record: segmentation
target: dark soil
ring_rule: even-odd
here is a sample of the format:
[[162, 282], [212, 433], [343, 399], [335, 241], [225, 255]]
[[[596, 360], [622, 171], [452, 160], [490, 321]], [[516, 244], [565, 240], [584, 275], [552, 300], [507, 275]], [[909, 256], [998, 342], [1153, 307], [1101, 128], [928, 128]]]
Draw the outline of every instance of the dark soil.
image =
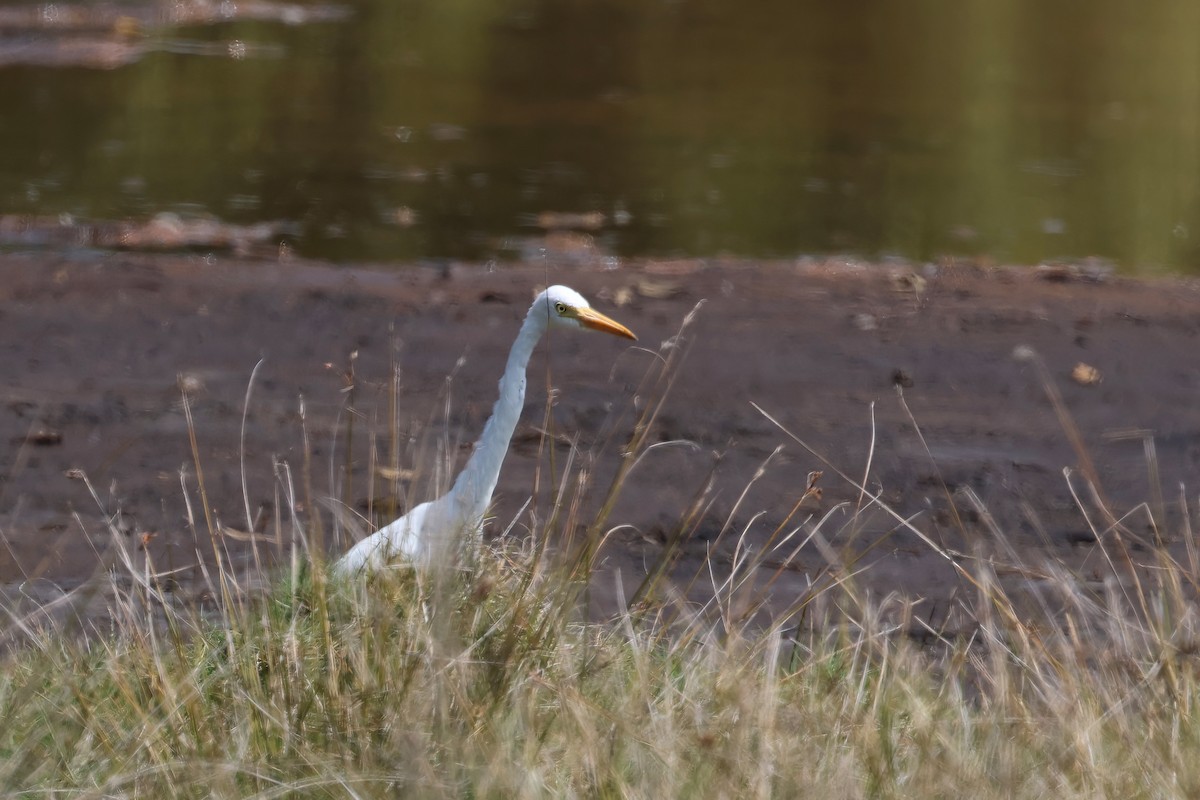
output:
[[[640, 335], [637, 345], [593, 334], [555, 335], [542, 344], [530, 369], [528, 406], [501, 479], [493, 535], [515, 520], [510, 536], [525, 536], [533, 515], [547, 516], [555, 470], [567, 464], [568, 446], [544, 447], [547, 385], [557, 390], [549, 427], [560, 441], [576, 439], [596, 489], [584, 507], [596, 508], [631, 430], [633, 396], [656, 351], [699, 300], [706, 300], [686, 341], [688, 350], [653, 437], [695, 443], [656, 449], [644, 458], [622, 492], [595, 592], [597, 608], [612, 607], [617, 570], [626, 594], [635, 587], [714, 468], [712, 508], [690, 534], [672, 574], [680, 586], [703, 566], [693, 597], [729, 569], [741, 532], [758, 547], [787, 517], [813, 470], [823, 470], [821, 498], [808, 500], [793, 521], [820, 520], [826, 552], [810, 541], [770, 587], [771, 603], [785, 607], [832, 569], [865, 569], [857, 579], [879, 596], [894, 590], [917, 599], [934, 624], [963, 586], [951, 562], [877, 506], [855, 515], [861, 492], [836, 471], [859, 481], [871, 464], [866, 488], [966, 566], [988, 554], [1011, 587], [1037, 582], [1041, 563], [1058, 559], [1088, 583], [1113, 574], [1100, 545], [1116, 546], [1097, 496], [1118, 519], [1134, 560], [1151, 561], [1156, 537], [1177, 551], [1183, 546], [1181, 497], [1196, 502], [1200, 466], [1200, 286], [1176, 280], [1142, 282], [1071, 271], [945, 265], [932, 269], [822, 261], [798, 263], [703, 262], [639, 263], [614, 271], [551, 271], [542, 266], [359, 268], [229, 261], [182, 255], [0, 256], [0, 490], [0, 580], [15, 593], [41, 599], [72, 589], [116, 561], [120, 544], [141, 569], [148, 554], [183, 598], [204, 593], [200, 561], [214, 562], [180, 388], [187, 390], [204, 482], [224, 561], [243, 573], [286, 555], [292, 535], [286, 497], [290, 485], [303, 516], [319, 504], [327, 549], [338, 552], [365, 527], [329, 510], [331, 496], [360, 513], [389, 507], [395, 475], [366, 479], [371, 465], [390, 463], [393, 363], [398, 373], [398, 438], [406, 499], [426, 499], [439, 445], [448, 442], [460, 465], [488, 414], [508, 346], [538, 284], [566, 282]], [[1013, 357], [1020, 345], [1041, 355], [1084, 445], [1075, 450], [1033, 362]], [[815, 451], [810, 453], [751, 405], [756, 403]], [[258, 360], [251, 396], [242, 447], [243, 404]], [[760, 570], [767, 579], [786, 561], [781, 554]], [[1087, 486], [1088, 459], [1100, 481], [1095, 495]]]

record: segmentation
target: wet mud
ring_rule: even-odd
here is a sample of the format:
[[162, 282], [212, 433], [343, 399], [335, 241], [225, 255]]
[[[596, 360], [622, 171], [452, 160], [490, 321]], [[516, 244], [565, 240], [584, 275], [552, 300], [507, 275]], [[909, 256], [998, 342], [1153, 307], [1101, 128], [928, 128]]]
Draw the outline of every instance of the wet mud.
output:
[[[789, 607], [816, 582], [849, 573], [877, 598], [895, 591], [918, 601], [918, 614], [938, 628], [966, 587], [955, 567], [986, 557], [1009, 590], [1035, 590], [1055, 561], [1086, 585], [1127, 578], [1110, 560], [1113, 516], [1133, 561], [1150, 565], [1156, 544], [1184, 557], [1183, 501], [1196, 508], [1200, 470], [1200, 283], [1180, 280], [1135, 281], [1075, 267], [1001, 268], [948, 264], [930, 267], [823, 260], [777, 263], [718, 261], [638, 262], [607, 270], [524, 264], [493, 271], [471, 265], [352, 268], [181, 255], [37, 253], [0, 256], [0, 578], [9, 597], [53, 600], [110, 566], [165, 571], [182, 602], [203, 597], [215, 558], [244, 575], [261, 574], [288, 557], [292, 544], [291, 506], [308, 520], [319, 514], [324, 548], [337, 553], [391, 507], [428, 499], [444, 456], [461, 466], [490, 409], [508, 346], [537, 286], [566, 282], [641, 336], [635, 346], [593, 334], [557, 335], [542, 343], [530, 367], [527, 409], [502, 473], [490, 536], [525, 537], [533, 519], [546, 519], [561, 469], [585, 467], [594, 487], [583, 509], [597, 508], [632, 429], [633, 408], [654, 396], [640, 381], [690, 311], [704, 301], [681, 346], [688, 350], [652, 434], [658, 446], [641, 460], [614, 508], [591, 603], [600, 614], [637, 587], [709, 480], [713, 485], [668, 574], [680, 591], [701, 602], [747, 548], [761, 548], [778, 528], [820, 532], [791, 558], [791, 545], [766, 559], [753, 588], [776, 608]], [[189, 415], [216, 539], [210, 537], [189, 431]], [[820, 493], [793, 510], [817, 470]]]

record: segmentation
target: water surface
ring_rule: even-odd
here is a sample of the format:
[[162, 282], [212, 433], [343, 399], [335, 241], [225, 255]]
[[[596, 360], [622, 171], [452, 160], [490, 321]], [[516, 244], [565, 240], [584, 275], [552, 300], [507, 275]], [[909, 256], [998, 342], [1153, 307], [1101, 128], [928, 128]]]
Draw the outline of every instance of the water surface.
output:
[[[139, 23], [115, 37], [135, 47], [103, 68], [3, 57], [69, 35], [53, 28], [0, 31], [0, 214], [68, 215], [75, 220], [147, 219], [164, 211], [237, 223], [278, 222], [297, 253], [338, 260], [481, 259], [536, 254], [545, 212], [592, 214], [549, 221], [584, 228], [598, 252], [620, 256], [735, 255], [777, 257], [831, 253], [924, 260], [959, 254], [1021, 263], [1099, 257], [1130, 271], [1199, 271], [1200, 4], [1176, 0], [1136, 5], [1123, 0], [827, 3], [816, 0], [592, 0], [361, 0], [323, 21], [241, 19], [202, 25]], [[148, 19], [170, 20], [164, 5]]]

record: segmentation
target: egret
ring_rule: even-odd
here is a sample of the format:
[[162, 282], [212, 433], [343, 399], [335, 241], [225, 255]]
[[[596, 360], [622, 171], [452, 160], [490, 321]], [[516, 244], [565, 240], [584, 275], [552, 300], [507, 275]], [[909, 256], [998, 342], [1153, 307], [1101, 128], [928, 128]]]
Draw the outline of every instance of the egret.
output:
[[580, 328], [600, 331], [633, 340], [637, 338], [629, 329], [592, 308], [584, 297], [568, 287], [555, 285], [537, 295], [527, 314], [509, 354], [504, 372], [499, 382], [499, 396], [473, 452], [448, 493], [438, 499], [418, 505], [409, 512], [356, 544], [334, 564], [334, 574], [349, 575], [376, 570], [394, 560], [402, 559], [419, 568], [428, 568], [453, 563], [464, 538], [477, 534], [490, 503], [508, 447], [523, 408], [526, 385], [526, 368], [536, 344], [548, 328]]

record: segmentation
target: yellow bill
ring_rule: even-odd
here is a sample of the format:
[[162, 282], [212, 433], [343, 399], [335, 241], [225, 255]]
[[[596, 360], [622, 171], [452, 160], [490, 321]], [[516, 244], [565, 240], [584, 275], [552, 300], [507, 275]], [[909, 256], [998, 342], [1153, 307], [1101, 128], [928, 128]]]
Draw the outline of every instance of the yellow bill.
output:
[[604, 332], [637, 341], [637, 336], [626, 327], [603, 314], [591, 308], [576, 308], [575, 313], [576, 318], [582, 326], [590, 329]]

